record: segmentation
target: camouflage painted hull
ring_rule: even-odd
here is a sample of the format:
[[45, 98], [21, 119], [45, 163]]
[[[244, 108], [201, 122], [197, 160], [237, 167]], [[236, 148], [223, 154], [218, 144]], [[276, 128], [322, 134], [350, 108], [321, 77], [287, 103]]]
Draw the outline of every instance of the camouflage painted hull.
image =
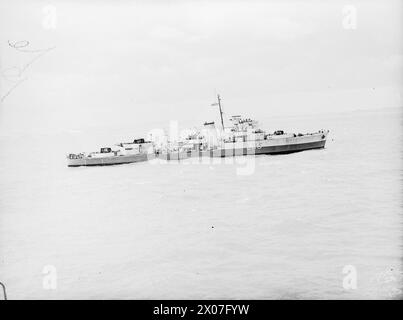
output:
[[238, 143], [225, 143], [224, 147], [211, 150], [202, 151], [174, 152], [163, 153], [156, 156], [159, 158], [167, 160], [179, 160], [198, 157], [228, 157], [248, 155], [273, 154], [285, 154], [307, 150], [324, 148], [326, 143], [327, 133], [324, 133], [306, 135], [299, 137], [292, 137], [276, 138], [258, 141], [254, 141]]

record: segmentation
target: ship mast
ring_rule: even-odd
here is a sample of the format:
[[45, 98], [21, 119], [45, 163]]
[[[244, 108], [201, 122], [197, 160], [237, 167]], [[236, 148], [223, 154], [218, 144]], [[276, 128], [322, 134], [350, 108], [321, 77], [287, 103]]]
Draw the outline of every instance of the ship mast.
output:
[[219, 109], [221, 121], [223, 132], [224, 130], [223, 114], [223, 113], [221, 105], [221, 99], [219, 94], [217, 94], [218, 103], [213, 103], [212, 106], [217, 106], [218, 104], [219, 108]]

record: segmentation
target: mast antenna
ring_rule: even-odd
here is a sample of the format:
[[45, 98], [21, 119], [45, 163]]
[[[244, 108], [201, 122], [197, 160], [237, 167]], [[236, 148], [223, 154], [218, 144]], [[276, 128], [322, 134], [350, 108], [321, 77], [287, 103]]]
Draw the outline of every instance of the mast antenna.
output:
[[219, 108], [220, 115], [221, 121], [221, 123], [223, 131], [224, 131], [224, 127], [223, 114], [221, 103], [221, 98], [219, 94], [217, 94], [217, 98], [218, 102], [217, 103], [213, 103], [212, 106], [217, 106], [218, 104]]

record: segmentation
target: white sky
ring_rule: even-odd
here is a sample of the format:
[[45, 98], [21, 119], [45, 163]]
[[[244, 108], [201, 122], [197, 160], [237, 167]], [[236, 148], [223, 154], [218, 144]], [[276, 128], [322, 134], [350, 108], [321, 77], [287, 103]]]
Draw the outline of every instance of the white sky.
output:
[[[37, 120], [46, 122], [48, 128], [76, 128], [81, 126], [113, 123], [161, 120], [194, 118], [195, 125], [216, 116], [216, 110], [208, 105], [213, 102], [216, 89], [222, 94], [224, 107], [228, 115], [241, 113], [247, 116], [302, 114], [391, 107], [402, 107], [403, 69], [403, 1], [397, 1], [200, 1], [30, 1], [0, 0], [0, 52], [2, 77], [0, 90], [3, 96], [18, 79], [27, 78], [0, 105], [0, 126], [7, 128]], [[7, 45], [7, 41], [29, 40], [31, 49], [55, 48], [30, 65], [20, 77], [4, 78], [4, 70], [27, 63], [36, 55], [18, 52]], [[343, 29], [344, 5], [353, 5], [357, 10], [357, 24], [355, 29]], [[55, 28], [46, 28], [43, 24], [49, 16], [45, 8], [50, 5], [56, 9]]]

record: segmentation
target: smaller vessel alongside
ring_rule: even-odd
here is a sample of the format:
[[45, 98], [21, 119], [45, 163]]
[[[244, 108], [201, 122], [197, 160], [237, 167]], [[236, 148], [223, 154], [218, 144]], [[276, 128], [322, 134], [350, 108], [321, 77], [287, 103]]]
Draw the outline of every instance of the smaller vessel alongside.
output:
[[140, 139], [136, 139], [132, 142], [121, 143], [117, 144], [113, 147], [102, 147], [99, 152], [82, 153], [74, 154], [67, 155], [68, 167], [91, 166], [99, 166], [123, 164], [146, 161], [154, 157], [154, 147], [152, 143], [141, 138]]

